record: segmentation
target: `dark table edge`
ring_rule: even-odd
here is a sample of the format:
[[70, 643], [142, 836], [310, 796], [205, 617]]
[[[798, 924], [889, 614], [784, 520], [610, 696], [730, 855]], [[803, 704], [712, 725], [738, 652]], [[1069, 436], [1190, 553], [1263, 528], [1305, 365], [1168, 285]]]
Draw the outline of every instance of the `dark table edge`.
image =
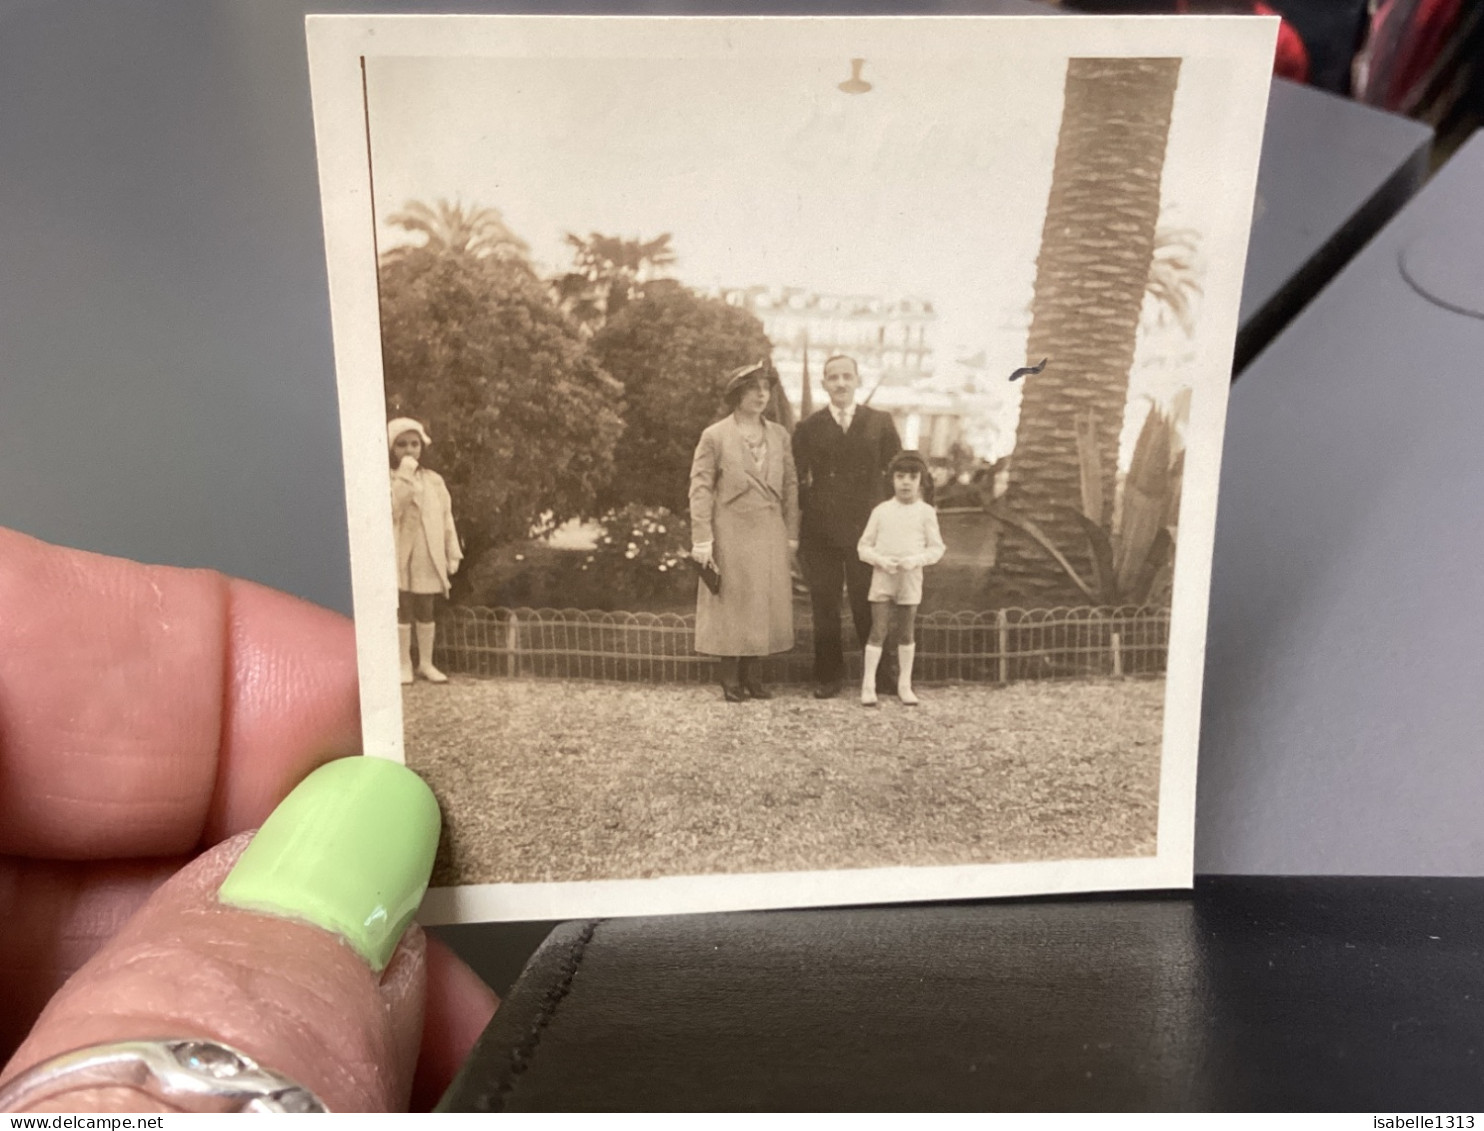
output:
[[1407, 160], [1339, 227], [1316, 253], [1241, 325], [1237, 334], [1233, 364], [1234, 380], [1344, 267], [1381, 230], [1418, 191], [1428, 176], [1433, 139], [1432, 133], [1421, 139]]

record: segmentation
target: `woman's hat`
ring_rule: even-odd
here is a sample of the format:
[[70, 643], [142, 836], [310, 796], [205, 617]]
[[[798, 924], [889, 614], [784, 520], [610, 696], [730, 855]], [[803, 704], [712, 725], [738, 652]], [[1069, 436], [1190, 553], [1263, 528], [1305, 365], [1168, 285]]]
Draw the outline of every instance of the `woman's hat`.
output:
[[769, 364], [765, 359], [755, 363], [743, 366], [733, 371], [729, 376], [723, 391], [724, 398], [730, 398], [738, 394], [742, 388], [761, 378], [771, 383], [774, 377]]
[[397, 437], [407, 432], [415, 432], [421, 437], [423, 444], [428, 445], [432, 443], [431, 438], [420, 422], [414, 419], [405, 417], [399, 417], [388, 422], [387, 429], [388, 447], [394, 443]]

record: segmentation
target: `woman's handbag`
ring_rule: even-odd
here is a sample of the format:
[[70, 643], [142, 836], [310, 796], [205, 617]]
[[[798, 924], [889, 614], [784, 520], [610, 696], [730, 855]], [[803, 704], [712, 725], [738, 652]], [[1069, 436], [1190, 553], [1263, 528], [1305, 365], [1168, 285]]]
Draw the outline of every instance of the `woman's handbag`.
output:
[[708, 562], [704, 564], [691, 557], [690, 562], [703, 583], [713, 595], [719, 595], [721, 587], [721, 575], [712, 563]]

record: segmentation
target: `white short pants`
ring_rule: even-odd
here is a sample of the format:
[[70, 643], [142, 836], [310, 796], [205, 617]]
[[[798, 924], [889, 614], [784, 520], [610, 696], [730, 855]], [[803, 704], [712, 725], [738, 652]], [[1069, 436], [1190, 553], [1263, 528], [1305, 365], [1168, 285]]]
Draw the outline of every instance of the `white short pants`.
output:
[[898, 605], [920, 605], [922, 597], [923, 567], [898, 570], [897, 574], [891, 574], [879, 567], [874, 567], [868, 598], [870, 602], [892, 602]]

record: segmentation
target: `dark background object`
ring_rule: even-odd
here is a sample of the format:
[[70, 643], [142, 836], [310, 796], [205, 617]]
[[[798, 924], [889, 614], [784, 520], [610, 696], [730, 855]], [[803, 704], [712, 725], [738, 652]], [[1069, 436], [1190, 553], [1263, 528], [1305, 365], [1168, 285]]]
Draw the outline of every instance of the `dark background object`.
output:
[[1387, 108], [1408, 114], [1433, 126], [1439, 136], [1435, 164], [1457, 150], [1484, 121], [1484, 5], [1474, 0], [1463, 5], [1457, 22], [1435, 56], [1426, 57], [1427, 63], [1417, 81]]
[[1351, 89], [1351, 62], [1363, 39], [1367, 22], [1367, 0], [1267, 0], [1268, 4], [1292, 26], [1302, 39], [1310, 60], [1309, 83], [1319, 88], [1343, 94]]
[[[1338, 93], [1348, 93], [1351, 85], [1351, 62], [1363, 39], [1367, 23], [1367, 0], [1266, 0], [1268, 6], [1279, 14], [1301, 36], [1309, 61], [1308, 82], [1316, 87]], [[1183, 11], [1197, 14], [1209, 12], [1250, 12], [1253, 8], [1252, 0], [1065, 0], [1064, 6], [1078, 12], [1108, 14], [1133, 13], [1170, 14]]]
[[498, 994], [503, 996], [510, 992], [531, 956], [554, 928], [559, 925], [557, 921], [524, 921], [495, 924], [462, 924], [434, 927], [428, 929], [447, 944]]
[[892, 908], [735, 914], [566, 924], [544, 944], [443, 1103], [446, 1110], [969, 1110], [1476, 1111], [1484, 1107], [1484, 960], [1484, 879], [1223, 878], [1199, 881], [1193, 897], [1129, 896]]

